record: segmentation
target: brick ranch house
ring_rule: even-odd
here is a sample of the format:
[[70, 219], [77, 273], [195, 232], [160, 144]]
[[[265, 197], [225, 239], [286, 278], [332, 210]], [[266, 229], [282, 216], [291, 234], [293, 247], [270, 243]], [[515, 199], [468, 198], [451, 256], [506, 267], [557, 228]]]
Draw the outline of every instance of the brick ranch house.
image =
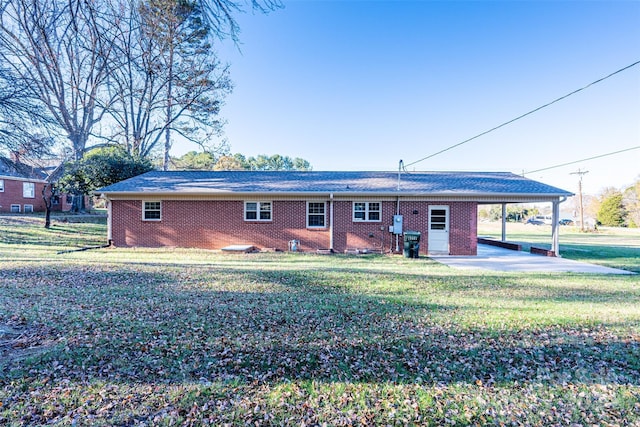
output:
[[572, 193], [510, 173], [476, 172], [416, 172], [399, 174], [392, 172], [293, 172], [221, 171], [217, 172], [153, 171], [95, 191], [108, 201], [108, 239], [115, 247], [192, 247], [208, 249], [219, 249], [232, 245], [250, 245], [263, 249], [289, 250], [293, 241], [297, 250], [306, 251], [329, 250], [339, 252], [355, 250], [393, 252], [402, 251], [402, 233], [409, 230], [421, 233], [420, 253], [460, 255], [477, 255], [477, 205], [489, 203], [552, 202], [555, 210]]

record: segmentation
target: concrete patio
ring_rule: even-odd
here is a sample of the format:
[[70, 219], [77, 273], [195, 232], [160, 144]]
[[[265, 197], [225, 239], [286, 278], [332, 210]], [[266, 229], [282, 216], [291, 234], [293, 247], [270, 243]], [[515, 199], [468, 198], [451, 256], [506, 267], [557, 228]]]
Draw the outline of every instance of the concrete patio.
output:
[[478, 256], [430, 256], [431, 259], [454, 268], [467, 269], [479, 269], [510, 272], [563, 272], [605, 274], [636, 274], [632, 272], [558, 257], [549, 257], [531, 254], [527, 252], [509, 250], [493, 246], [478, 244]]

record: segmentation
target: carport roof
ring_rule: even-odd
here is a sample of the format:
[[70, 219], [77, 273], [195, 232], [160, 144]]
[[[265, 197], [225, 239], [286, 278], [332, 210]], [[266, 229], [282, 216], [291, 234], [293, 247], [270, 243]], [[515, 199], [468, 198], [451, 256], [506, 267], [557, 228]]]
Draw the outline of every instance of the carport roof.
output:
[[508, 172], [410, 172], [399, 174], [394, 172], [318, 171], [152, 171], [97, 190], [96, 193], [111, 196], [132, 194], [163, 195], [170, 194], [193, 195], [255, 194], [292, 195], [298, 194], [373, 195], [438, 196], [466, 197], [481, 196], [519, 196], [535, 198], [545, 197], [554, 199], [573, 195], [570, 192]]

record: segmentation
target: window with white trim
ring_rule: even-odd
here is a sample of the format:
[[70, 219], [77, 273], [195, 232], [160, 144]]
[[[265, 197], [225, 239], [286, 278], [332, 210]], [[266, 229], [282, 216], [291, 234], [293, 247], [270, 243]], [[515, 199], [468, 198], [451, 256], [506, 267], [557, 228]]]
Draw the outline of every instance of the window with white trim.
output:
[[244, 217], [245, 221], [272, 221], [272, 202], [268, 202], [246, 201], [245, 204]]
[[381, 209], [382, 205], [381, 202], [353, 202], [353, 222], [381, 222]]
[[24, 182], [23, 185], [23, 198], [35, 198], [35, 183], [29, 182]]
[[326, 223], [325, 209], [326, 205], [324, 202], [307, 202], [307, 228], [324, 228]]
[[0, 179], [0, 192], [4, 192], [4, 180], [2, 179]]
[[24, 207], [24, 213], [33, 213], [33, 205], [31, 204], [25, 204]]
[[20, 213], [21, 211], [21, 205], [17, 204], [12, 204], [10, 208], [11, 213]]
[[143, 201], [143, 220], [148, 221], [161, 221], [161, 201]]

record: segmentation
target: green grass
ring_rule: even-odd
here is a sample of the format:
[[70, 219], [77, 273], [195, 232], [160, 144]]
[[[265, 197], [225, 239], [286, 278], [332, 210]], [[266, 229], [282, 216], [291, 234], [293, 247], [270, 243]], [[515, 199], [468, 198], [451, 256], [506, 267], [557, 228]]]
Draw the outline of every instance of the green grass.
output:
[[[100, 244], [105, 234], [105, 224], [58, 223], [48, 232], [31, 223], [6, 221], [0, 228], [0, 424], [17, 425], [176, 425], [261, 425], [446, 425], [631, 425], [640, 423], [640, 279], [636, 276], [506, 273], [453, 270], [424, 258], [416, 260], [387, 256], [323, 256], [299, 254], [265, 254], [233, 255], [186, 249], [106, 249], [60, 253], [62, 247]], [[21, 233], [25, 243], [14, 243], [14, 233]]]
[[61, 250], [68, 250], [107, 244], [106, 231], [106, 217], [101, 215], [77, 215], [56, 213], [51, 216], [51, 225], [49, 229], [44, 228], [45, 220], [43, 214], [23, 215], [0, 215], [0, 244], [7, 245], [17, 245], [13, 248], [22, 251], [33, 251], [38, 252], [43, 250], [53, 252]]

